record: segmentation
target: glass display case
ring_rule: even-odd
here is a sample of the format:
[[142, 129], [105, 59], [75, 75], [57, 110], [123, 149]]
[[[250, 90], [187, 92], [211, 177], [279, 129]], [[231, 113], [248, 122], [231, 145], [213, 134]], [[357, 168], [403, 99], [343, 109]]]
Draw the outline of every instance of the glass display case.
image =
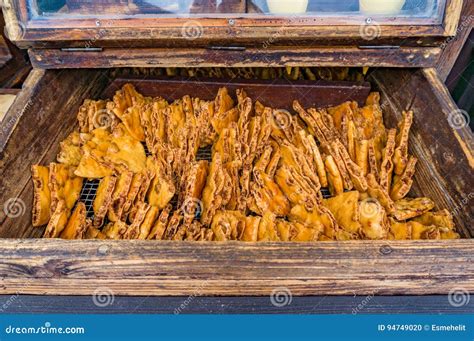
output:
[[169, 17], [219, 17], [224, 16], [244, 18], [269, 18], [284, 15], [290, 15], [318, 18], [315, 24], [322, 25], [331, 20], [344, 19], [354, 20], [369, 16], [374, 17], [385, 24], [418, 23], [432, 23], [441, 22], [443, 16], [446, 0], [348, 0], [344, 1], [332, 0], [179, 0], [175, 1], [169, 0], [28, 0], [27, 5], [29, 19], [46, 19], [96, 17], [114, 17], [129, 16], [162, 18]]

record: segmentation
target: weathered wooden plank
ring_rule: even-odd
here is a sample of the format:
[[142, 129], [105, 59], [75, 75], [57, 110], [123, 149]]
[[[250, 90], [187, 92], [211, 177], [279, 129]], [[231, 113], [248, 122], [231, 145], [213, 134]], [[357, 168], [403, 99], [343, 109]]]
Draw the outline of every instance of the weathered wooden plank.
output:
[[415, 175], [415, 189], [412, 194], [423, 195], [432, 198], [439, 208], [447, 208], [453, 215], [460, 232], [466, 237], [474, 235], [473, 219], [474, 215], [474, 207], [471, 202], [473, 198], [472, 189], [474, 185], [473, 169], [474, 165], [473, 153], [474, 137], [468, 126], [460, 121], [462, 114], [454, 103], [445, 86], [439, 79], [434, 69], [420, 70], [416, 71], [408, 70], [398, 70], [380, 69], [372, 74], [371, 79], [376, 86], [381, 90], [386, 121], [389, 127], [396, 127], [396, 123], [401, 117], [401, 111], [410, 107], [415, 112], [414, 121], [410, 136], [409, 143], [410, 152], [418, 158], [418, 162]]
[[53, 69], [68, 68], [102, 68], [125, 67], [252, 67], [285, 66], [348, 66], [409, 67], [430, 67], [434, 65], [439, 57], [441, 50], [437, 48], [422, 48], [418, 47], [393, 49], [359, 48], [355, 47], [282, 48], [249, 48], [242, 50], [212, 50], [204, 48], [163, 48], [105, 49], [99, 52], [67, 51], [48, 49], [33, 49], [29, 51], [32, 65], [37, 68]]
[[[456, 32], [463, 5], [463, 0], [451, 0], [447, 2], [446, 7], [443, 25], [445, 29], [445, 36], [452, 36], [456, 35]], [[469, 2], [471, 0], [465, 0]]]
[[399, 241], [375, 241], [329, 242], [306, 244], [272, 243], [247, 244], [242, 242], [212, 243], [125, 241], [99, 241], [91, 240], [71, 241], [42, 239], [28, 240], [0, 240], [0, 294], [91, 295], [99, 288], [105, 288], [115, 295], [186, 296], [199, 290], [201, 295], [268, 295], [276, 288], [285, 287], [295, 296], [303, 295], [434, 294], [446, 294], [457, 287], [469, 292], [474, 292], [474, 240], [426, 241], [403, 242]]
[[7, 142], [9, 138], [13, 132], [19, 120], [26, 110], [26, 104], [29, 102], [35, 91], [37, 91], [40, 84], [39, 80], [44, 76], [45, 72], [44, 70], [34, 70], [29, 76], [24, 83], [21, 91], [18, 95], [15, 101], [12, 105], [10, 109], [5, 116], [2, 125], [0, 133], [0, 153], [4, 149]]
[[463, 2], [463, 7], [461, 13], [461, 17], [458, 25], [454, 32], [456, 36], [452, 37], [447, 37], [441, 46], [442, 50], [442, 53], [437, 63], [436, 68], [441, 79], [445, 82], [458, 58], [458, 57], [472, 30], [474, 23], [474, 1], [467, 0]]
[[[379, 45], [389, 44], [407, 46], [439, 46], [445, 34], [444, 26], [432, 22], [424, 25], [384, 25], [384, 23], [366, 24], [366, 17], [359, 17], [356, 22], [350, 22], [346, 16], [335, 23], [333, 18], [327, 18], [328, 25], [320, 24], [321, 18], [271, 18], [251, 19], [233, 18], [231, 26], [227, 18], [199, 18], [190, 21], [186, 18], [138, 18], [102, 20], [99, 27], [95, 19], [82, 19], [54, 20], [54, 26], [50, 20], [31, 20], [22, 37], [14, 41], [21, 46], [44, 48], [82, 46], [86, 43], [93, 46], [112, 47], [158, 47], [171, 46], [203, 47], [211, 45], [229, 45], [242, 44], [246, 46], [260, 47], [266, 42], [278, 46], [298, 45], [303, 46], [328, 45], [338, 46]], [[362, 35], [363, 25], [367, 26], [367, 31], [372, 33], [367, 37]], [[184, 30], [188, 26], [193, 26], [193, 33], [187, 35]]]

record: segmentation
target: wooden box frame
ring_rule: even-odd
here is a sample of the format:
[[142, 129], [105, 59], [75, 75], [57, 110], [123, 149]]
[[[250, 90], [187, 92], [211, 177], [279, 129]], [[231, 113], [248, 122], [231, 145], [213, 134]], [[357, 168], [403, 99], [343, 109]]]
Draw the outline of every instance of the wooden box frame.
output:
[[[316, 26], [303, 22], [289, 27], [285, 34], [269, 47], [262, 49], [262, 43], [279, 33], [280, 26], [288, 23], [288, 18], [277, 18], [271, 26], [264, 20], [233, 18], [207, 18], [198, 21], [209, 34], [199, 39], [187, 40], [181, 36], [181, 20], [132, 19], [102, 28], [95, 20], [66, 21], [54, 27], [28, 22], [23, 1], [7, 0], [3, 9], [7, 23], [23, 28], [16, 41], [19, 46], [28, 47], [34, 68], [4, 120], [0, 132], [0, 204], [14, 197], [25, 204], [18, 218], [6, 217], [4, 210], [0, 210], [0, 294], [92, 295], [99, 286], [109, 288], [116, 295], [174, 296], [195, 294], [197, 287], [200, 295], [269, 295], [276, 287], [286, 287], [294, 295], [413, 295], [446, 294], [457, 287], [474, 293], [474, 239], [473, 210], [471, 200], [474, 137], [468, 127], [453, 129], [448, 123], [448, 117], [458, 110], [433, 67], [441, 52], [440, 45], [456, 32], [463, 0], [449, 0], [442, 24], [421, 26], [383, 26], [379, 39], [369, 42], [360, 38], [360, 25], [344, 25]], [[415, 190], [431, 197], [442, 207], [451, 210], [464, 239], [443, 241], [371, 241], [325, 242], [309, 244], [269, 243], [248, 244], [240, 242], [212, 243], [129, 241], [63, 240], [39, 239], [44, 229], [31, 227], [29, 209], [32, 196], [29, 166], [34, 163], [52, 161], [57, 151], [58, 142], [66, 137], [74, 125], [77, 109], [85, 98], [96, 98], [111, 80], [99, 68], [127, 67], [260, 66], [299, 66], [380, 66], [372, 75], [371, 82], [381, 93], [389, 125], [393, 127], [402, 110], [410, 106], [417, 113], [410, 142], [411, 150], [419, 159]]]
[[343, 23], [339, 19], [329, 20], [327, 25], [320, 25], [314, 20], [283, 17], [261, 18], [224, 17], [198, 18], [192, 21], [205, 33], [191, 40], [183, 34], [183, 26], [190, 18], [134, 18], [106, 20], [87, 19], [47, 20], [29, 20], [25, 0], [15, 3], [11, 0], [6, 0], [5, 15], [11, 26], [19, 28], [15, 41], [19, 46], [31, 48], [30, 55], [34, 67], [43, 68], [96, 68], [128, 66], [160, 66], [161, 60], [173, 58], [175, 66], [188, 65], [197, 63], [228, 66], [242, 64], [258, 66], [283, 64], [290, 65], [306, 63], [328, 66], [347, 65], [410, 67], [433, 67], [441, 53], [441, 47], [448, 38], [455, 35], [461, 11], [463, 0], [448, 0], [442, 22], [423, 25], [381, 25], [376, 39], [368, 41], [361, 37], [361, 21], [348, 19], [349, 24]]
[[[17, 122], [0, 142], [5, 146], [0, 164], [3, 175], [0, 179], [0, 202], [5, 202], [10, 198], [18, 198], [27, 203], [22, 215], [13, 219], [0, 212], [0, 273], [2, 294], [92, 295], [99, 286], [109, 288], [115, 295], [180, 296], [193, 295], [198, 287], [200, 295], [268, 295], [277, 287], [286, 287], [294, 295], [397, 295], [446, 294], [457, 287], [474, 293], [474, 244], [473, 213], [469, 191], [473, 184], [472, 173], [473, 164], [472, 149], [474, 138], [469, 128], [452, 129], [447, 122], [449, 115], [457, 109], [442, 83], [433, 69], [418, 70], [381, 68], [371, 75], [371, 84], [381, 92], [385, 112], [390, 126], [398, 119], [401, 110], [411, 105], [416, 112], [413, 133], [410, 139], [411, 151], [420, 158], [415, 183], [415, 192], [430, 196], [441, 206], [453, 212], [460, 232], [465, 239], [440, 241], [371, 241], [325, 242], [308, 244], [276, 243], [247, 244], [242, 242], [210, 243], [87, 240], [73, 241], [46, 239], [28, 239], [42, 236], [43, 229], [31, 227], [28, 209], [32, 198], [29, 164], [40, 162], [46, 163], [54, 158], [58, 142], [64, 138], [73, 127], [77, 109], [84, 98], [97, 97], [110, 81], [102, 71], [90, 69], [74, 70], [33, 70], [18, 98], [8, 113], [8, 119]], [[53, 92], [56, 100], [50, 100]]]

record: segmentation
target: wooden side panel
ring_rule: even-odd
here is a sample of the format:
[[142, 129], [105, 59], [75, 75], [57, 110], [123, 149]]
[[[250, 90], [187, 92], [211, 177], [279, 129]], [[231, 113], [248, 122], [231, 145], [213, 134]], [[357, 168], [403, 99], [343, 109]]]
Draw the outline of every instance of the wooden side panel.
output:
[[[23, 51], [19, 49], [4, 37], [4, 32], [0, 30], [0, 87], [5, 88], [15, 88], [21, 86], [30, 72], [31, 68], [27, 54], [27, 51]], [[10, 56], [4, 59], [5, 63], [2, 67], [2, 50], [8, 52], [6, 53]], [[4, 27], [5, 23], [0, 10], [0, 27]]]
[[0, 152], [3, 151], [9, 138], [13, 132], [17, 124], [24, 112], [28, 109], [25, 105], [28, 102], [40, 85], [40, 81], [44, 76], [46, 70], [35, 70], [31, 72], [25, 81], [20, 92], [12, 105], [10, 109], [5, 115], [2, 121], [2, 124], [0, 132]]
[[102, 68], [125, 67], [252, 67], [285, 66], [347, 66], [351, 67], [364, 66], [393, 67], [430, 67], [434, 66], [441, 52], [440, 48], [430, 48], [410, 47], [395, 49], [360, 48], [354, 47], [325, 47], [311, 48], [295, 47], [285, 48], [262, 47], [230, 50], [217, 50], [202, 48], [191, 49], [187, 48], [145, 48], [121, 49], [107, 48], [100, 52], [66, 51], [54, 49], [33, 49], [29, 51], [32, 65], [37, 68], [51, 69], [72, 68]]
[[[461, 10], [463, 6], [463, 0], [450, 0], [447, 3], [447, 7], [445, 11], [444, 25], [445, 31], [445, 36], [453, 36], [456, 34], [456, 30], [458, 26], [459, 20], [461, 14]], [[464, 0], [465, 1], [469, 2], [472, 0]]]
[[19, 95], [8, 112], [2, 124], [1, 146], [5, 146], [0, 155], [0, 204], [2, 208], [0, 212], [0, 237], [39, 237], [43, 229], [33, 228], [31, 224], [31, 212], [33, 193], [30, 171], [31, 164], [47, 164], [55, 159], [59, 144], [75, 126], [76, 112], [84, 99], [96, 96], [103, 88], [108, 79], [103, 77], [103, 72], [96, 70], [84, 70], [54, 71], [34, 70], [29, 77], [24, 89]]
[[265, 243], [255, 244], [238, 242], [214, 243], [125, 241], [71, 241], [42, 239], [38, 240], [0, 240], [0, 275], [2, 279], [1, 294], [89, 295], [101, 290], [116, 295], [179, 296], [198, 295], [270, 295], [274, 289], [288, 290], [295, 296], [303, 295], [434, 294], [446, 294], [457, 287], [474, 294], [474, 242], [470, 240], [398, 242], [368, 241], [340, 242], [324, 242], [313, 244]]
[[473, 171], [474, 163], [473, 155], [474, 137], [468, 126], [461, 121], [463, 115], [456, 106], [443, 83], [439, 79], [434, 69], [413, 71], [407, 70], [379, 69], [371, 75], [372, 82], [381, 90], [388, 127], [396, 127], [396, 123], [401, 117], [401, 111], [410, 107], [415, 113], [414, 122], [410, 137], [410, 152], [419, 158], [415, 175], [415, 187], [412, 192], [417, 195], [424, 195], [432, 198], [440, 209], [447, 208], [453, 215], [460, 232], [465, 237], [474, 236], [474, 205], [472, 204], [474, 183]]
[[370, 86], [369, 82], [327, 81], [320, 80], [316, 81], [292, 81], [284, 79], [264, 80], [230, 79], [208, 79], [204, 78], [196, 79], [176, 77], [151, 79], [138, 78], [119, 78], [110, 83], [103, 93], [101, 98], [112, 98], [117, 90], [121, 89], [124, 84], [130, 83], [134, 85], [138, 91], [144, 95], [153, 97], [158, 96], [162, 97], [169, 101], [175, 100], [189, 94], [205, 100], [214, 100], [219, 88], [226, 87], [232, 95], [239, 89], [245, 89], [248, 96], [254, 100], [259, 100], [262, 104], [281, 109], [292, 110], [292, 100], [298, 100], [303, 107], [325, 107], [334, 106], [349, 100], [358, 102], [360, 106], [364, 104], [370, 92]]
[[474, 26], [474, 1], [470, 0], [464, 1], [460, 20], [455, 33], [455, 37], [448, 37], [441, 46], [442, 52], [440, 57], [436, 65], [436, 68], [441, 79], [445, 81], [450, 73], [456, 61]]
[[4, 66], [6, 62], [10, 60], [12, 57], [7, 44], [4, 38], [0, 34], [0, 68]]

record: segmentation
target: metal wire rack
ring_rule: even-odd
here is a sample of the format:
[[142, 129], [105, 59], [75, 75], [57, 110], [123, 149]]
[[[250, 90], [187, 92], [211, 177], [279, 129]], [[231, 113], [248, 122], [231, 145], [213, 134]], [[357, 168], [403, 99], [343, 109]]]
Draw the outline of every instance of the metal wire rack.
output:
[[98, 186], [99, 186], [99, 180], [97, 179], [89, 179], [85, 181], [84, 181], [82, 189], [80, 195], [80, 201], [84, 203], [86, 207], [87, 213], [87, 217], [91, 219], [94, 215], [93, 208], [93, 203], [95, 199]]

